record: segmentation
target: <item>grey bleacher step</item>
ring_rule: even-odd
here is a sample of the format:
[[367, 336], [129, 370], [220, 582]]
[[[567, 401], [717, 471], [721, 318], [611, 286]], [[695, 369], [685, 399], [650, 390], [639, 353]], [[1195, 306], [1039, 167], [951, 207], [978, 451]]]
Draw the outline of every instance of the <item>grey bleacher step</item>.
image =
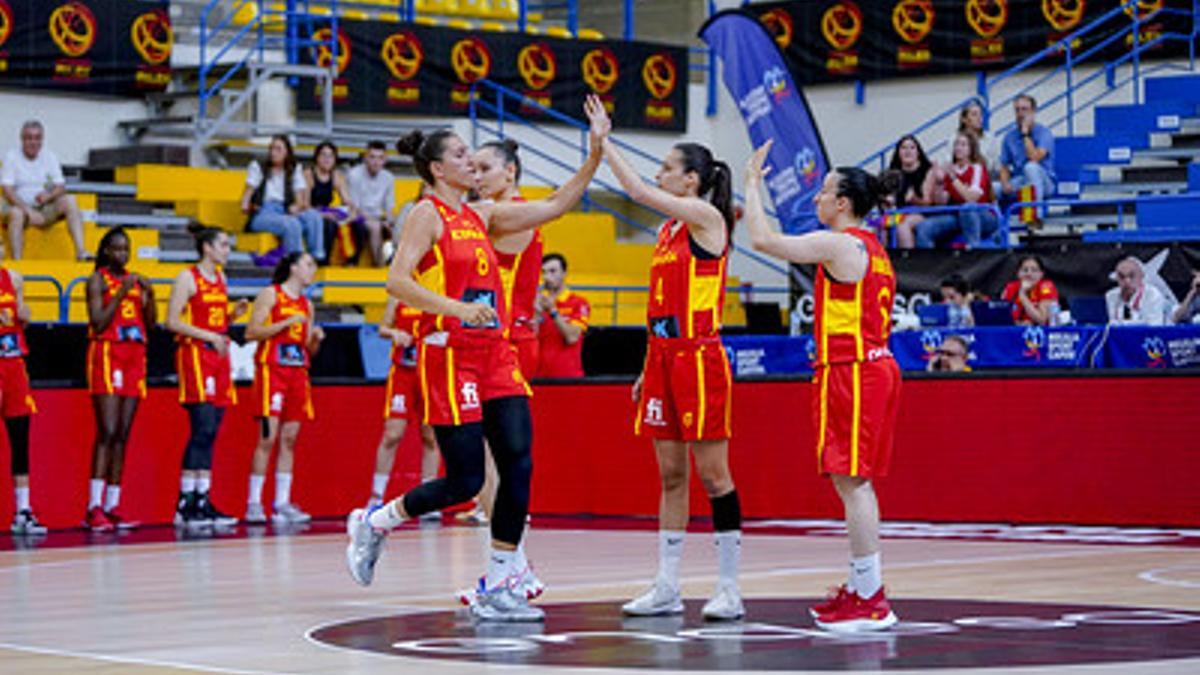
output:
[[1047, 216], [1044, 220], [1044, 226], [1058, 225], [1076, 229], [1082, 227], [1121, 226], [1128, 226], [1136, 223], [1136, 215], [1126, 212], [1122, 218], [1115, 213], [1106, 213], [1104, 214], [1080, 214]]
[[113, 183], [109, 182], [105, 183], [79, 180], [68, 180], [66, 186], [69, 193], [95, 194], [103, 197], [107, 196], [120, 197], [131, 197], [136, 195], [136, 185]]
[[142, 201], [123, 195], [111, 195], [99, 194], [98, 198], [97, 211], [105, 214], [146, 215], [174, 215], [173, 209], [169, 206]]
[[1103, 198], [1108, 195], [1114, 198], [1126, 198], [1140, 194], [1170, 194], [1186, 192], [1189, 186], [1186, 181], [1173, 181], [1137, 183], [1103, 183], [1089, 184], [1082, 186], [1082, 192], [1092, 198]]
[[175, 215], [158, 215], [107, 213], [97, 213], [93, 211], [85, 213], [85, 219], [102, 226], [114, 226], [118, 225], [130, 227], [143, 227], [160, 229], [185, 227], [191, 222], [191, 218]]
[[1168, 161], [1145, 159], [1133, 164], [1123, 165], [1098, 165], [1090, 167], [1098, 171], [1100, 184], [1136, 183], [1141, 184], [1146, 183], [1187, 182], [1187, 166]]
[[[188, 166], [189, 156], [185, 148], [160, 144], [140, 144], [136, 145], [91, 149], [88, 154], [88, 165], [93, 168], [116, 168], [141, 164], [162, 164]], [[178, 115], [175, 119], [185, 119]]]

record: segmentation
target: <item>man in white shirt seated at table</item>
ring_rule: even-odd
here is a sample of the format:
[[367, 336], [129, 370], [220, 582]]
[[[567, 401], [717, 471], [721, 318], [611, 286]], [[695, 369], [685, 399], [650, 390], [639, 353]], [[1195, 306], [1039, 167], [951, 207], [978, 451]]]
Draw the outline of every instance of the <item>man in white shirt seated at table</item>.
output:
[[1110, 325], [1164, 325], [1166, 318], [1166, 301], [1163, 295], [1157, 288], [1145, 284], [1142, 262], [1131, 255], [1117, 263], [1114, 273], [1118, 286], [1106, 292], [1105, 296]]
[[52, 151], [43, 148], [44, 128], [39, 121], [31, 120], [24, 123], [20, 131], [21, 149], [11, 149], [6, 155], [0, 173], [0, 181], [6, 202], [2, 210], [7, 220], [12, 260], [19, 260], [23, 257], [24, 231], [27, 226], [48, 227], [65, 218], [69, 233], [74, 243], [76, 259], [81, 260], [88, 258], [84, 245], [82, 216], [74, 197], [66, 193], [66, 184], [61, 165]]

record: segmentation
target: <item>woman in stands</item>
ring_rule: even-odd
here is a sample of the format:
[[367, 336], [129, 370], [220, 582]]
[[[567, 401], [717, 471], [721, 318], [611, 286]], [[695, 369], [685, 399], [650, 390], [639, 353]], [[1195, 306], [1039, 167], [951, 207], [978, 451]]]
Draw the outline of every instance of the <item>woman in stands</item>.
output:
[[1008, 283], [1002, 291], [1002, 299], [1014, 303], [1012, 312], [1014, 323], [1020, 325], [1052, 325], [1059, 308], [1059, 295], [1055, 284], [1045, 277], [1044, 265], [1040, 257], [1035, 255], [1025, 255], [1019, 259], [1016, 279]]
[[[936, 202], [953, 206], [994, 204], [991, 181], [987, 168], [979, 152], [978, 141], [972, 132], [964, 131], [956, 135], [953, 147], [953, 162], [932, 170], [937, 187]], [[967, 248], [975, 248], [994, 234], [999, 224], [996, 212], [983, 208], [964, 208], [958, 212], [929, 215], [915, 227], [916, 245], [920, 248], [931, 248], [947, 243], [961, 233]]]
[[325, 259], [324, 228], [321, 216], [315, 209], [310, 208], [308, 186], [303, 172], [296, 159], [289, 139], [283, 135], [276, 135], [271, 139], [266, 170], [262, 169], [256, 160], [249, 163], [245, 187], [241, 200], [241, 210], [250, 217], [246, 228], [252, 232], [268, 232], [278, 236], [285, 253], [303, 252], [307, 243], [307, 250], [317, 260]]
[[[933, 166], [916, 137], [911, 135], [906, 135], [897, 142], [888, 169], [898, 172], [901, 177], [899, 187], [891, 197], [892, 207], [899, 208], [929, 206], [934, 205], [935, 177], [931, 170]], [[899, 248], [912, 249], [915, 244], [915, 228], [924, 219], [921, 214], [905, 214], [897, 224], [896, 237]]]
[[746, 198], [745, 220], [755, 249], [796, 264], [816, 264], [814, 335], [817, 345], [813, 400], [818, 470], [830, 478], [843, 503], [851, 552], [849, 581], [825, 602], [810, 610], [818, 626], [833, 631], [881, 630], [897, 623], [882, 585], [879, 534], [879, 509], [872, 481], [888, 474], [900, 389], [900, 371], [888, 348], [896, 280], [887, 252], [863, 221], [870, 212], [883, 206], [883, 197], [892, 190], [861, 169], [842, 167], [828, 173], [815, 200], [818, 220], [830, 229], [797, 236], [783, 235], [768, 228], [761, 198], [765, 159], [772, 143], [768, 141], [748, 162], [745, 178]]
[[149, 328], [156, 323], [156, 306], [150, 279], [126, 269], [130, 253], [130, 239], [123, 228], [115, 227], [105, 233], [97, 248], [94, 271], [86, 285], [89, 338], [87, 357], [87, 380], [93, 403], [96, 425], [88, 505], [84, 526], [94, 531], [134, 528], [137, 524], [118, 515], [125, 450], [138, 405], [146, 395], [146, 348]]
[[[36, 410], [24, 359], [28, 351], [23, 328], [29, 322], [31, 313], [23, 292], [23, 277], [19, 272], [0, 266], [0, 414], [4, 419], [10, 447], [10, 465], [14, 486], [15, 508], [11, 531], [15, 535], [38, 535], [46, 533], [47, 528], [40, 523], [32, 511], [29, 482], [30, 465], [29, 455], [30, 417]], [[4, 243], [0, 239], [0, 259], [4, 258]]]
[[236, 524], [237, 519], [219, 510], [209, 498], [214, 444], [227, 407], [237, 401], [231, 375], [229, 325], [248, 312], [249, 303], [242, 298], [231, 309], [227, 291], [227, 280], [223, 270], [231, 250], [228, 234], [216, 228], [202, 228], [194, 234], [199, 262], [178, 274], [174, 281], [168, 304], [166, 327], [176, 335], [176, 369], [179, 385], [179, 400], [188, 413], [190, 430], [182, 461], [180, 491], [175, 518], [175, 525], [190, 527], [213, 525], [225, 527]]
[[[417, 326], [422, 312], [406, 306], [389, 296], [379, 330], [379, 335], [392, 343], [391, 362], [385, 391], [384, 428], [376, 453], [376, 463], [368, 509], [382, 504], [393, 467], [397, 450], [410, 423], [414, 421], [419, 425], [422, 444], [421, 479], [423, 483], [437, 478], [440, 458], [432, 427], [420, 423], [423, 406], [416, 358], [417, 348], [416, 344]], [[428, 519], [440, 519], [441, 513], [431, 511]]]
[[259, 438], [253, 454], [249, 487], [249, 500], [245, 517], [246, 523], [264, 523], [266, 518], [262, 504], [262, 493], [271, 451], [279, 440], [272, 522], [279, 525], [293, 525], [309, 521], [312, 517], [290, 501], [295, 447], [302, 421], [314, 419], [309, 376], [310, 360], [324, 338], [324, 330], [314, 324], [314, 312], [305, 291], [315, 278], [317, 266], [313, 256], [296, 251], [286, 255], [274, 269], [271, 286], [263, 289], [255, 298], [245, 335], [247, 340], [257, 341], [253, 395], [254, 416], [259, 420]]
[[[349, 258], [353, 256], [357, 248], [356, 234], [352, 230], [350, 219], [348, 186], [345, 175], [338, 167], [339, 158], [337, 146], [330, 141], [324, 141], [317, 145], [312, 166], [305, 168], [304, 173], [311, 207], [321, 215], [323, 224], [323, 240], [341, 246], [344, 257]], [[328, 251], [332, 254], [332, 246], [327, 246]]]
[[973, 99], [960, 110], [958, 127], [954, 135], [949, 140], [945, 157], [949, 162], [954, 163], [954, 149], [957, 135], [964, 132], [973, 133], [978, 140], [979, 156], [990, 176], [998, 176], [999, 172], [998, 162], [1001, 148], [1000, 140], [983, 128], [984, 112], [982, 104], [979, 100]]
[[679, 587], [679, 569], [688, 517], [689, 449], [711, 504], [719, 560], [716, 592], [703, 608], [704, 618], [730, 621], [745, 614], [737, 580], [740, 551], [741, 515], [739, 498], [729, 469], [728, 450], [732, 380], [728, 360], [720, 339], [728, 258], [734, 224], [730, 169], [706, 148], [694, 143], [678, 143], [666, 156], [656, 176], [656, 187], [645, 183], [609, 139], [604, 144], [605, 157], [622, 186], [634, 201], [669, 216], [660, 227], [651, 265], [647, 325], [650, 340], [644, 368], [632, 391], [637, 406], [635, 425], [636, 434], [653, 439], [662, 487], [659, 516], [659, 568], [652, 589], [622, 606], [626, 614], [638, 616], [677, 614], [684, 610]]
[[492, 522], [492, 549], [483, 588], [471, 605], [472, 614], [484, 620], [541, 621], [544, 613], [528, 604], [525, 578], [528, 567], [518, 551], [528, 510], [531, 473], [532, 422], [528, 402], [529, 390], [510, 344], [503, 338], [508, 314], [496, 254], [488, 235], [532, 229], [562, 215], [579, 201], [601, 160], [600, 144], [611, 126], [600, 100], [590, 96], [585, 107], [591, 123], [591, 151], [583, 166], [545, 201], [505, 202], [473, 207], [463, 202], [475, 183], [469, 147], [454, 133], [444, 129], [425, 136], [416, 131], [398, 142], [398, 150], [412, 156], [417, 171], [430, 187], [428, 197], [409, 213], [389, 274], [388, 291], [406, 304], [422, 310], [418, 356], [426, 423], [433, 424], [446, 469], [446, 477], [422, 485], [370, 512], [360, 509], [349, 515], [347, 561], [353, 578], [362, 585], [370, 584], [385, 534], [408, 518], [465, 501], [477, 495], [483, 483], [485, 435], [494, 456], [500, 477]]

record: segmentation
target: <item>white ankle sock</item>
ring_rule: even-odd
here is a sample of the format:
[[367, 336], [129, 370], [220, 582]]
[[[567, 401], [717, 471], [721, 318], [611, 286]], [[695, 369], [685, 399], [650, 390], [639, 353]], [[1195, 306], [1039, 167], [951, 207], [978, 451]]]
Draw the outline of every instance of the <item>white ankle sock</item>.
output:
[[487, 588], [491, 589], [500, 586], [514, 572], [514, 563], [517, 553], [516, 551], [502, 550], [493, 548], [489, 557], [485, 583]]
[[31, 510], [30, 501], [30, 488], [27, 486], [23, 487], [14, 487], [16, 511], [19, 513], [22, 511]]
[[292, 473], [287, 473], [277, 472], [275, 477], [276, 479], [276, 486], [274, 500], [275, 506], [290, 504], [290, 494], [292, 482]]
[[195, 482], [195, 491], [201, 494], [206, 494], [210, 491], [211, 483], [211, 477], [203, 476], [197, 478]]
[[196, 487], [196, 478], [193, 476], [182, 476], [180, 482], [180, 490], [182, 494], [189, 494], [195, 491]]
[[396, 504], [400, 498], [371, 510], [368, 515], [368, 521], [373, 528], [379, 529], [387, 531], [395, 528], [404, 522], [404, 518], [400, 517]]
[[119, 485], [108, 485], [107, 488], [105, 497], [104, 510], [110, 512], [116, 509], [119, 504], [121, 489]]
[[249, 492], [248, 501], [252, 504], [262, 504], [262, 494], [266, 476], [251, 474], [249, 480]]
[[103, 494], [105, 485], [104, 479], [91, 479], [89, 483], [89, 495], [88, 510], [102, 505]]
[[386, 493], [387, 485], [389, 481], [389, 474], [374, 473], [372, 483], [372, 495], [382, 498]]
[[685, 531], [675, 531], [659, 530], [659, 566], [657, 579], [667, 583], [675, 588], [679, 588], [679, 570], [683, 551], [685, 535]]
[[718, 553], [719, 583], [737, 585], [741, 546], [741, 530], [731, 530], [715, 533], [715, 543]]
[[851, 586], [859, 596], [865, 599], [872, 597], [882, 586], [881, 556], [879, 552], [859, 558], [851, 559]]

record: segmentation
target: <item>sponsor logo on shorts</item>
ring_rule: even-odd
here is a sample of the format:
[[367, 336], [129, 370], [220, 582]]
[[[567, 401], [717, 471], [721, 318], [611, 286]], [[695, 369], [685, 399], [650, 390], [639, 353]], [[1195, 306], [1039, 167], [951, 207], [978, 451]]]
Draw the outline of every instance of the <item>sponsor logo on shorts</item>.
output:
[[473, 382], [467, 382], [462, 385], [461, 390], [461, 409], [469, 409], [478, 408], [480, 405], [477, 389], [477, 384]]
[[645, 407], [645, 416], [643, 422], [648, 425], [655, 426], [665, 426], [665, 422], [663, 418], [663, 404], [661, 399], [657, 398], [649, 398]]
[[215, 378], [211, 376], [207, 376], [204, 381], [204, 389], [207, 396], [214, 396], [216, 392], [215, 382]]
[[113, 384], [114, 388], [122, 388], [124, 385], [123, 371], [120, 369], [115, 369], [112, 374]]
[[395, 413], [407, 413], [406, 397], [401, 394], [392, 395], [390, 406], [390, 410]]
[[277, 392], [270, 396], [270, 410], [273, 412], [281, 411], [283, 406], [283, 393]]

